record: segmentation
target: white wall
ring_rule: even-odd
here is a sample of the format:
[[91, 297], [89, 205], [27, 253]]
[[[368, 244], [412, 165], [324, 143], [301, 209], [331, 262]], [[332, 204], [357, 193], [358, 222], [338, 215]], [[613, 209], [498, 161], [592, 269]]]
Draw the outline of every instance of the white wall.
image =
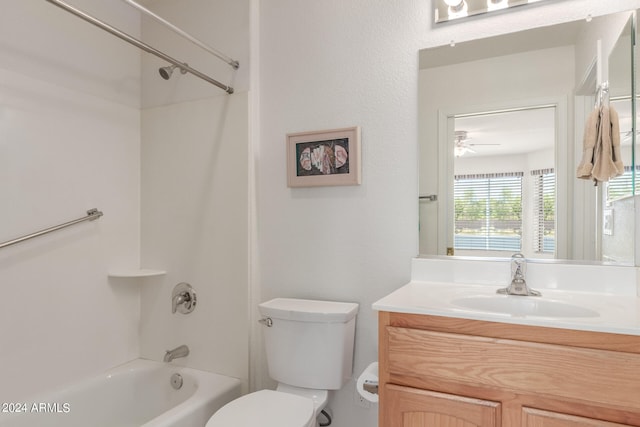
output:
[[[583, 18], [590, 12], [595, 15], [613, 12], [613, 4], [594, 0], [570, 0], [532, 5], [501, 14], [435, 27], [431, 22], [430, 2], [417, 1], [395, 2], [348, 1], [271, 0], [260, 2], [260, 160], [257, 172], [258, 210], [259, 281], [263, 300], [278, 295], [356, 301], [361, 304], [356, 336], [355, 372], [359, 373], [377, 354], [376, 315], [370, 308], [371, 303], [406, 282], [409, 277], [409, 259], [417, 253], [418, 203], [417, 135], [418, 49], [429, 47], [533, 27]], [[356, 187], [290, 189], [286, 187], [285, 135], [289, 132], [335, 128], [354, 125], [362, 126], [363, 150], [363, 184]], [[350, 381], [330, 404], [334, 414], [334, 427], [364, 427], [378, 424], [375, 409], [365, 410], [356, 406], [353, 399], [354, 383]], [[634, 0], [615, 3], [620, 10], [640, 6], [640, 2]]]
[[[248, 381], [248, 254], [247, 93], [230, 96], [215, 97], [144, 110], [142, 116], [142, 265], [167, 270], [167, 275], [161, 278], [147, 279], [142, 292], [141, 343], [141, 357], [162, 361], [165, 350], [184, 344], [190, 347], [191, 355], [174, 363], [237, 377]], [[178, 282], [187, 282], [193, 286], [198, 298], [195, 311], [187, 315], [171, 313], [171, 291]]]
[[[192, 0], [186, 1], [160, 0], [149, 4], [153, 11], [209, 45], [239, 61], [241, 65], [238, 71], [147, 19], [143, 19], [143, 36], [147, 42], [223, 83], [234, 85], [235, 93], [231, 95], [191, 75], [181, 75], [177, 70], [167, 82], [158, 75], [157, 68], [167, 64], [145, 54], [142, 61], [143, 87], [142, 105], [142, 266], [167, 270], [167, 276], [145, 280], [142, 293], [140, 336], [142, 357], [161, 361], [166, 350], [184, 344], [190, 346], [190, 356], [172, 362], [240, 378], [248, 385], [249, 347], [248, 329], [249, 271], [249, 96], [248, 89], [249, 63], [249, 2], [234, 0]], [[190, 314], [171, 313], [171, 292], [178, 282], [189, 282], [197, 294], [196, 310]]]
[[[0, 250], [0, 282], [3, 302], [0, 317], [1, 354], [0, 359], [0, 402], [15, 402], [33, 394], [130, 360], [138, 355], [139, 290], [106, 277], [109, 269], [139, 262], [139, 52], [97, 29], [45, 2], [0, 0], [0, 188], [0, 242], [81, 217], [91, 208], [99, 208], [105, 215], [96, 221], [87, 222]], [[93, 0], [74, 3], [136, 34], [138, 30], [136, 14], [117, 2]]]
[[[602, 74], [601, 78], [604, 82], [609, 80], [609, 57], [617, 42], [620, 37], [622, 31], [628, 21], [630, 13], [628, 14], [611, 14], [594, 18], [579, 36], [579, 40], [576, 44], [576, 80], [577, 84], [582, 83], [586, 76], [588, 71], [597, 55], [597, 44], [599, 39], [601, 46], [601, 62], [600, 66]], [[630, 55], [626, 55], [627, 61]]]
[[[225, 62], [192, 43], [146, 15], [143, 16], [143, 39], [154, 47], [202, 72], [221, 83], [232, 86], [236, 92], [248, 91], [249, 86], [248, 79], [251, 66], [249, 62], [249, 0], [153, 0], [145, 3], [152, 11], [201, 41], [210, 47], [240, 62], [240, 68], [235, 70]], [[152, 55], [143, 55], [142, 60], [142, 107], [146, 108], [210, 97], [223, 96], [225, 92], [214, 86], [192, 75], [181, 75], [177, 69], [171, 79], [166, 81], [159, 76], [158, 68], [169, 64]]]
[[[261, 2], [260, 29], [260, 156], [257, 173], [259, 269], [262, 301], [278, 296], [360, 302], [356, 333], [355, 372], [359, 374], [370, 362], [377, 359], [377, 317], [370, 307], [375, 300], [408, 281], [411, 257], [417, 254], [417, 96], [416, 85], [419, 36], [428, 24], [428, 17], [422, 1], [397, 2], [272, 0]], [[290, 132], [327, 129], [360, 125], [362, 132], [362, 186], [287, 189], [286, 178], [285, 135]], [[365, 409], [355, 406], [355, 381], [350, 381], [329, 404], [335, 416], [333, 426], [371, 426], [376, 424], [377, 408]]]

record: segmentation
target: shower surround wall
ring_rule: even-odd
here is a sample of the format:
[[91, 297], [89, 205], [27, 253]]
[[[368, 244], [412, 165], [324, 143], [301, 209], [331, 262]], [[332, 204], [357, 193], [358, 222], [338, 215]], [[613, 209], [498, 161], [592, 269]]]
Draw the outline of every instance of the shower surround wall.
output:
[[[158, 0], [149, 5], [153, 11], [211, 46], [240, 61], [240, 69], [236, 72], [227, 64], [177, 36], [148, 18], [142, 20], [143, 39], [236, 90], [233, 96], [193, 76], [175, 72], [168, 82], [159, 77], [157, 69], [166, 64], [154, 57], [143, 55], [142, 166], [142, 240], [142, 265], [165, 269], [167, 276], [145, 279], [142, 290], [140, 336], [142, 357], [161, 361], [165, 350], [187, 344], [191, 351], [189, 357], [171, 362], [239, 378], [248, 384], [248, 346], [249, 214], [248, 181], [249, 156], [248, 145], [249, 131], [248, 112], [249, 2], [234, 0]], [[190, 315], [171, 314], [171, 293], [174, 286], [183, 281], [192, 284], [197, 295], [197, 306]]]
[[[33, 394], [111, 367], [138, 356], [139, 289], [108, 280], [107, 270], [126, 265], [139, 265], [139, 180], [140, 148], [139, 73], [140, 53], [111, 36], [43, 1], [17, 1], [1, 0], [0, 5], [0, 198], [0, 242], [84, 216], [87, 209], [98, 208], [105, 213], [99, 220], [80, 224], [0, 250], [0, 285], [2, 289], [0, 378], [0, 402], [15, 402]], [[77, 0], [73, 3], [135, 35], [139, 33], [139, 17], [125, 5], [113, 1]]]
[[[208, 1], [153, 2], [150, 7], [201, 39], [240, 60], [244, 68], [235, 72], [227, 65], [150, 23], [125, 3], [108, 0], [73, 0], [73, 5], [163, 50], [221, 81], [233, 84], [237, 92], [232, 97], [192, 76], [176, 74], [169, 82], [158, 77], [157, 68], [165, 64], [45, 1], [0, 1], [0, 197], [4, 202], [0, 224], [0, 242], [82, 216], [88, 208], [98, 207], [105, 216], [0, 251], [0, 276], [4, 303], [0, 315], [2, 343], [0, 402], [13, 402], [141, 356], [161, 360], [165, 349], [188, 343], [192, 356], [173, 362], [247, 379], [248, 351], [247, 319], [248, 243], [248, 145], [248, 3], [243, 1]], [[198, 307], [190, 317], [170, 314], [170, 289], [179, 281], [189, 281], [198, 293]], [[141, 279], [107, 279], [107, 271], [141, 267], [167, 269], [167, 276]], [[141, 63], [145, 95], [141, 96]], [[144, 193], [141, 207], [141, 181]]]

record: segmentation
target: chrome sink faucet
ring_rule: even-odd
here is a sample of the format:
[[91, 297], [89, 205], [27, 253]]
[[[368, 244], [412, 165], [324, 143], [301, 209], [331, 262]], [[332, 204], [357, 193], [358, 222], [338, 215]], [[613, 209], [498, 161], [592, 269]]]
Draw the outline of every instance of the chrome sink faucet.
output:
[[525, 296], [541, 296], [540, 292], [530, 289], [527, 284], [525, 279], [526, 267], [526, 260], [523, 254], [518, 253], [511, 256], [511, 266], [512, 280], [510, 285], [505, 288], [498, 289], [497, 293], [501, 294]]
[[170, 362], [175, 359], [178, 358], [185, 357], [189, 355], [189, 349], [186, 345], [182, 345], [172, 350], [167, 350], [164, 357], [164, 362]]

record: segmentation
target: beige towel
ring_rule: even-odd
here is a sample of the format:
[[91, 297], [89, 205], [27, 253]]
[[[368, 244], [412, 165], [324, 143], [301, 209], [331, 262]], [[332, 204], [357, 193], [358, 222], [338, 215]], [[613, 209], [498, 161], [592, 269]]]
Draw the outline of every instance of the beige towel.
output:
[[581, 179], [591, 179], [594, 160], [594, 153], [596, 144], [598, 137], [598, 130], [600, 119], [600, 108], [595, 108], [589, 115], [586, 122], [583, 139], [583, 152], [582, 159], [577, 169], [577, 177]]
[[619, 122], [619, 118], [618, 114], [612, 106], [609, 107], [610, 115], [611, 130], [612, 154], [612, 159], [614, 163], [616, 170], [615, 178], [616, 177], [624, 174], [624, 167], [620, 150], [621, 139], [621, 135]]
[[583, 142], [583, 158], [577, 169], [577, 177], [583, 179], [593, 179], [596, 183], [609, 180], [623, 174], [624, 168], [620, 153], [620, 141], [619, 120], [617, 112], [611, 106], [601, 106], [593, 111], [588, 117]]

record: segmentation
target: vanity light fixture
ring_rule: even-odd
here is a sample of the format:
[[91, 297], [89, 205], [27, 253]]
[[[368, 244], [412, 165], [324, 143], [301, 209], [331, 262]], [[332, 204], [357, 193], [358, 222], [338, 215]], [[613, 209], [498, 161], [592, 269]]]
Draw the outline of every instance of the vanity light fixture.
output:
[[480, 14], [508, 9], [517, 6], [526, 5], [543, 1], [544, 0], [432, 0], [435, 22], [437, 23], [455, 20], [461, 18]]
[[445, 3], [451, 8], [455, 10], [459, 10], [463, 5], [464, 4], [464, 0], [444, 0]]
[[486, 0], [487, 2], [487, 11], [489, 12], [497, 10], [504, 9], [508, 8], [508, 1], [506, 0]]
[[448, 6], [448, 11], [447, 11], [449, 19], [455, 19], [463, 17], [468, 16], [468, 3], [464, 0], [443, 0]]

